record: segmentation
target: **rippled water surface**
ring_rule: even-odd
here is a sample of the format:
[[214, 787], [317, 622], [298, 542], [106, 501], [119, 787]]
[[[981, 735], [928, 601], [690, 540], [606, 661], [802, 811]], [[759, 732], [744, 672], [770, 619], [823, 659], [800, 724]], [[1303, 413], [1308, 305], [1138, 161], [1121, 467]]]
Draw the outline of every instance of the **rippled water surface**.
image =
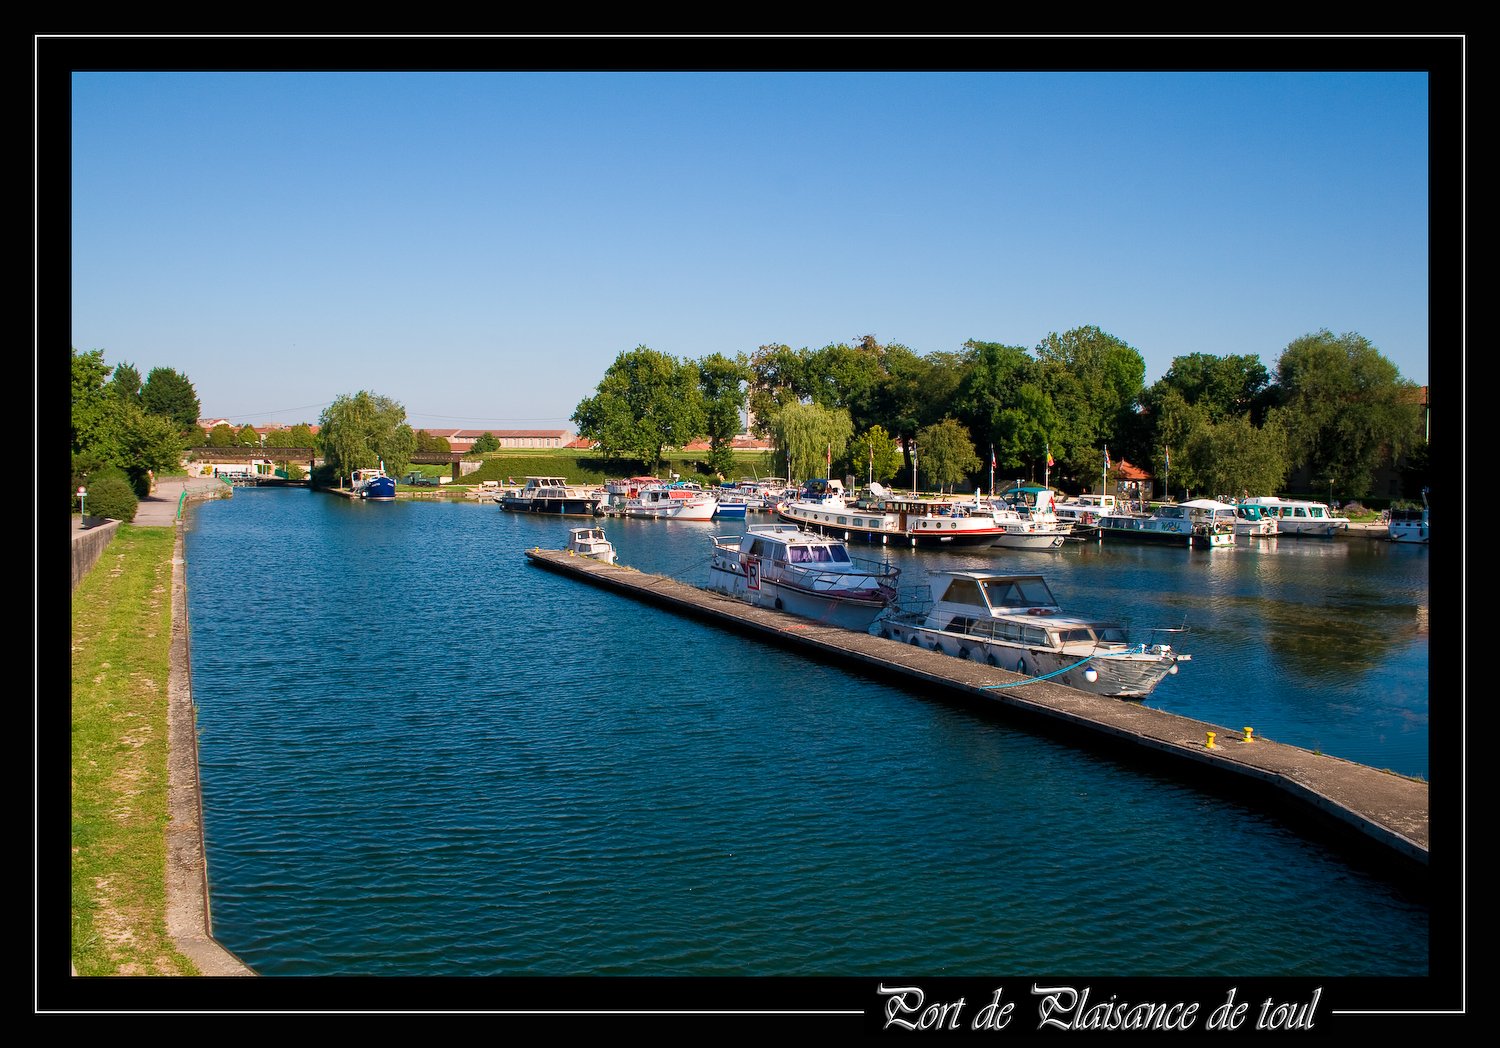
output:
[[[248, 491], [192, 510], [187, 546], [192, 656], [215, 933], [261, 974], [500, 975], [970, 975], [1022, 971], [1133, 975], [1409, 975], [1428, 971], [1426, 904], [1300, 832], [1233, 802], [943, 702], [937, 702], [530, 567], [524, 548], [561, 545], [567, 525], [467, 503], [360, 504], [302, 491]], [[1354, 540], [1280, 541], [1226, 551], [1077, 546], [1056, 554], [900, 552], [891, 556], [913, 583], [932, 567], [1007, 564], [1046, 571], [1064, 607], [1146, 626], [1188, 624], [1192, 661], [1150, 704], [1410, 774], [1427, 775], [1427, 551]], [[627, 565], [704, 582], [711, 525], [610, 520], [605, 527]]]

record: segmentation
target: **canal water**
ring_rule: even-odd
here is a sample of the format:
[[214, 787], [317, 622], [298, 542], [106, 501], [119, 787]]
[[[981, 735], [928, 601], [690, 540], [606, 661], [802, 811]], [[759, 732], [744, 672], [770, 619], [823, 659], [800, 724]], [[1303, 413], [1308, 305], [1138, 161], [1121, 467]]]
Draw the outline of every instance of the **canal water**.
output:
[[[1255, 809], [1015, 726], [982, 711], [924, 697], [533, 568], [522, 551], [562, 545], [568, 524], [470, 503], [363, 504], [299, 490], [247, 490], [191, 510], [186, 543], [193, 672], [214, 933], [261, 975], [765, 976], [1084, 972], [1098, 976], [1411, 976], [1429, 973], [1429, 906], [1360, 862]], [[935, 567], [1002, 565], [1045, 572], [1064, 608], [1147, 627], [1188, 625], [1181, 645], [1194, 659], [1159, 688], [1150, 705], [1411, 775], [1428, 776], [1428, 551], [1359, 539], [1280, 539], [1215, 552], [1088, 544], [1053, 553], [894, 551], [889, 556], [913, 585]], [[604, 525], [625, 565], [704, 583], [711, 535], [742, 526], [611, 520]]]

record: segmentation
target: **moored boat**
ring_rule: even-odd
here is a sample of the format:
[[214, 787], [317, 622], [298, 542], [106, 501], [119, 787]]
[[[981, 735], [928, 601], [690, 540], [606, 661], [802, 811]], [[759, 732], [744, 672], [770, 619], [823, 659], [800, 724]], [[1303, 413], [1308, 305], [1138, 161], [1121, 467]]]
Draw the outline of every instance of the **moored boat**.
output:
[[847, 541], [864, 541], [886, 545], [898, 543], [917, 548], [991, 546], [1003, 532], [989, 512], [976, 513], [972, 504], [894, 495], [878, 483], [871, 485], [872, 500], [864, 506], [847, 503], [838, 481], [809, 480], [799, 499], [779, 505], [776, 513], [782, 521], [819, 533], [830, 534]]
[[1262, 507], [1243, 503], [1234, 504], [1236, 517], [1235, 532], [1236, 536], [1265, 537], [1274, 537], [1279, 534], [1279, 527], [1275, 517], [1264, 512]]
[[1429, 515], [1428, 490], [1423, 488], [1423, 509], [1391, 509], [1389, 518], [1387, 536], [1390, 542], [1420, 544], [1429, 544]]
[[1242, 504], [1260, 507], [1262, 513], [1276, 520], [1279, 534], [1308, 537], [1330, 537], [1339, 532], [1348, 530], [1349, 518], [1332, 513], [1326, 504], [1312, 501], [1282, 499], [1274, 496], [1262, 496], [1243, 500]]
[[616, 560], [616, 552], [600, 527], [581, 527], [570, 529], [567, 550], [576, 555], [600, 561], [607, 564], [614, 564]]
[[1141, 543], [1183, 546], [1190, 548], [1218, 548], [1234, 546], [1236, 517], [1234, 507], [1214, 500], [1202, 499], [1178, 504], [1162, 504], [1155, 507], [1149, 516], [1116, 512], [1102, 517], [1099, 525], [1101, 538], [1106, 541], [1117, 540]]
[[396, 481], [386, 475], [382, 466], [378, 468], [354, 470], [351, 475], [351, 491], [356, 497], [373, 501], [390, 501], [396, 498]]
[[567, 484], [565, 477], [528, 476], [523, 487], [518, 491], [507, 491], [499, 500], [503, 509], [518, 512], [592, 516], [601, 502], [600, 493]]
[[843, 542], [787, 524], [751, 525], [743, 535], [714, 537], [708, 589], [744, 600], [758, 607], [766, 607], [850, 629], [864, 631], [896, 600], [899, 568], [851, 557]]
[[655, 519], [691, 521], [707, 521], [712, 519], [718, 506], [716, 498], [696, 484], [680, 482], [671, 484], [657, 483], [640, 488], [635, 495], [624, 502], [623, 513], [628, 516]]
[[[880, 635], [930, 650], [937, 650], [1039, 679], [1046, 678], [1093, 694], [1129, 699], [1143, 699], [1182, 662], [1192, 659], [1166, 643], [1132, 643], [1122, 625], [1065, 615], [1041, 575], [1004, 575], [972, 570], [951, 570], [930, 575], [930, 608], [909, 609], [888, 616], [880, 621]], [[1155, 630], [1173, 635], [1182, 629]]]

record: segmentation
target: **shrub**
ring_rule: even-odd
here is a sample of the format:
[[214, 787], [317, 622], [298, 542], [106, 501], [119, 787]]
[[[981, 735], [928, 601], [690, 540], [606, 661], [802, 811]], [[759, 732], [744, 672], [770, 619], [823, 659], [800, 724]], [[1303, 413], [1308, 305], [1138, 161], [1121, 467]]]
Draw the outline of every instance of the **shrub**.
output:
[[126, 522], [132, 521], [138, 508], [138, 500], [129, 480], [125, 476], [112, 472], [91, 477], [86, 485], [88, 493], [84, 501], [84, 508], [90, 516], [106, 517]]

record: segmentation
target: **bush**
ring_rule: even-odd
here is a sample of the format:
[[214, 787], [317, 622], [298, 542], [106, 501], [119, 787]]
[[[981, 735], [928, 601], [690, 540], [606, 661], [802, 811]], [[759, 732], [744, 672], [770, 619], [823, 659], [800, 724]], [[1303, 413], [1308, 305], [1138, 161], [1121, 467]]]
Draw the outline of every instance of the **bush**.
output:
[[138, 508], [138, 500], [129, 480], [122, 474], [112, 472], [91, 477], [86, 486], [88, 493], [84, 501], [84, 508], [88, 515], [115, 519], [127, 523], [132, 521]]

